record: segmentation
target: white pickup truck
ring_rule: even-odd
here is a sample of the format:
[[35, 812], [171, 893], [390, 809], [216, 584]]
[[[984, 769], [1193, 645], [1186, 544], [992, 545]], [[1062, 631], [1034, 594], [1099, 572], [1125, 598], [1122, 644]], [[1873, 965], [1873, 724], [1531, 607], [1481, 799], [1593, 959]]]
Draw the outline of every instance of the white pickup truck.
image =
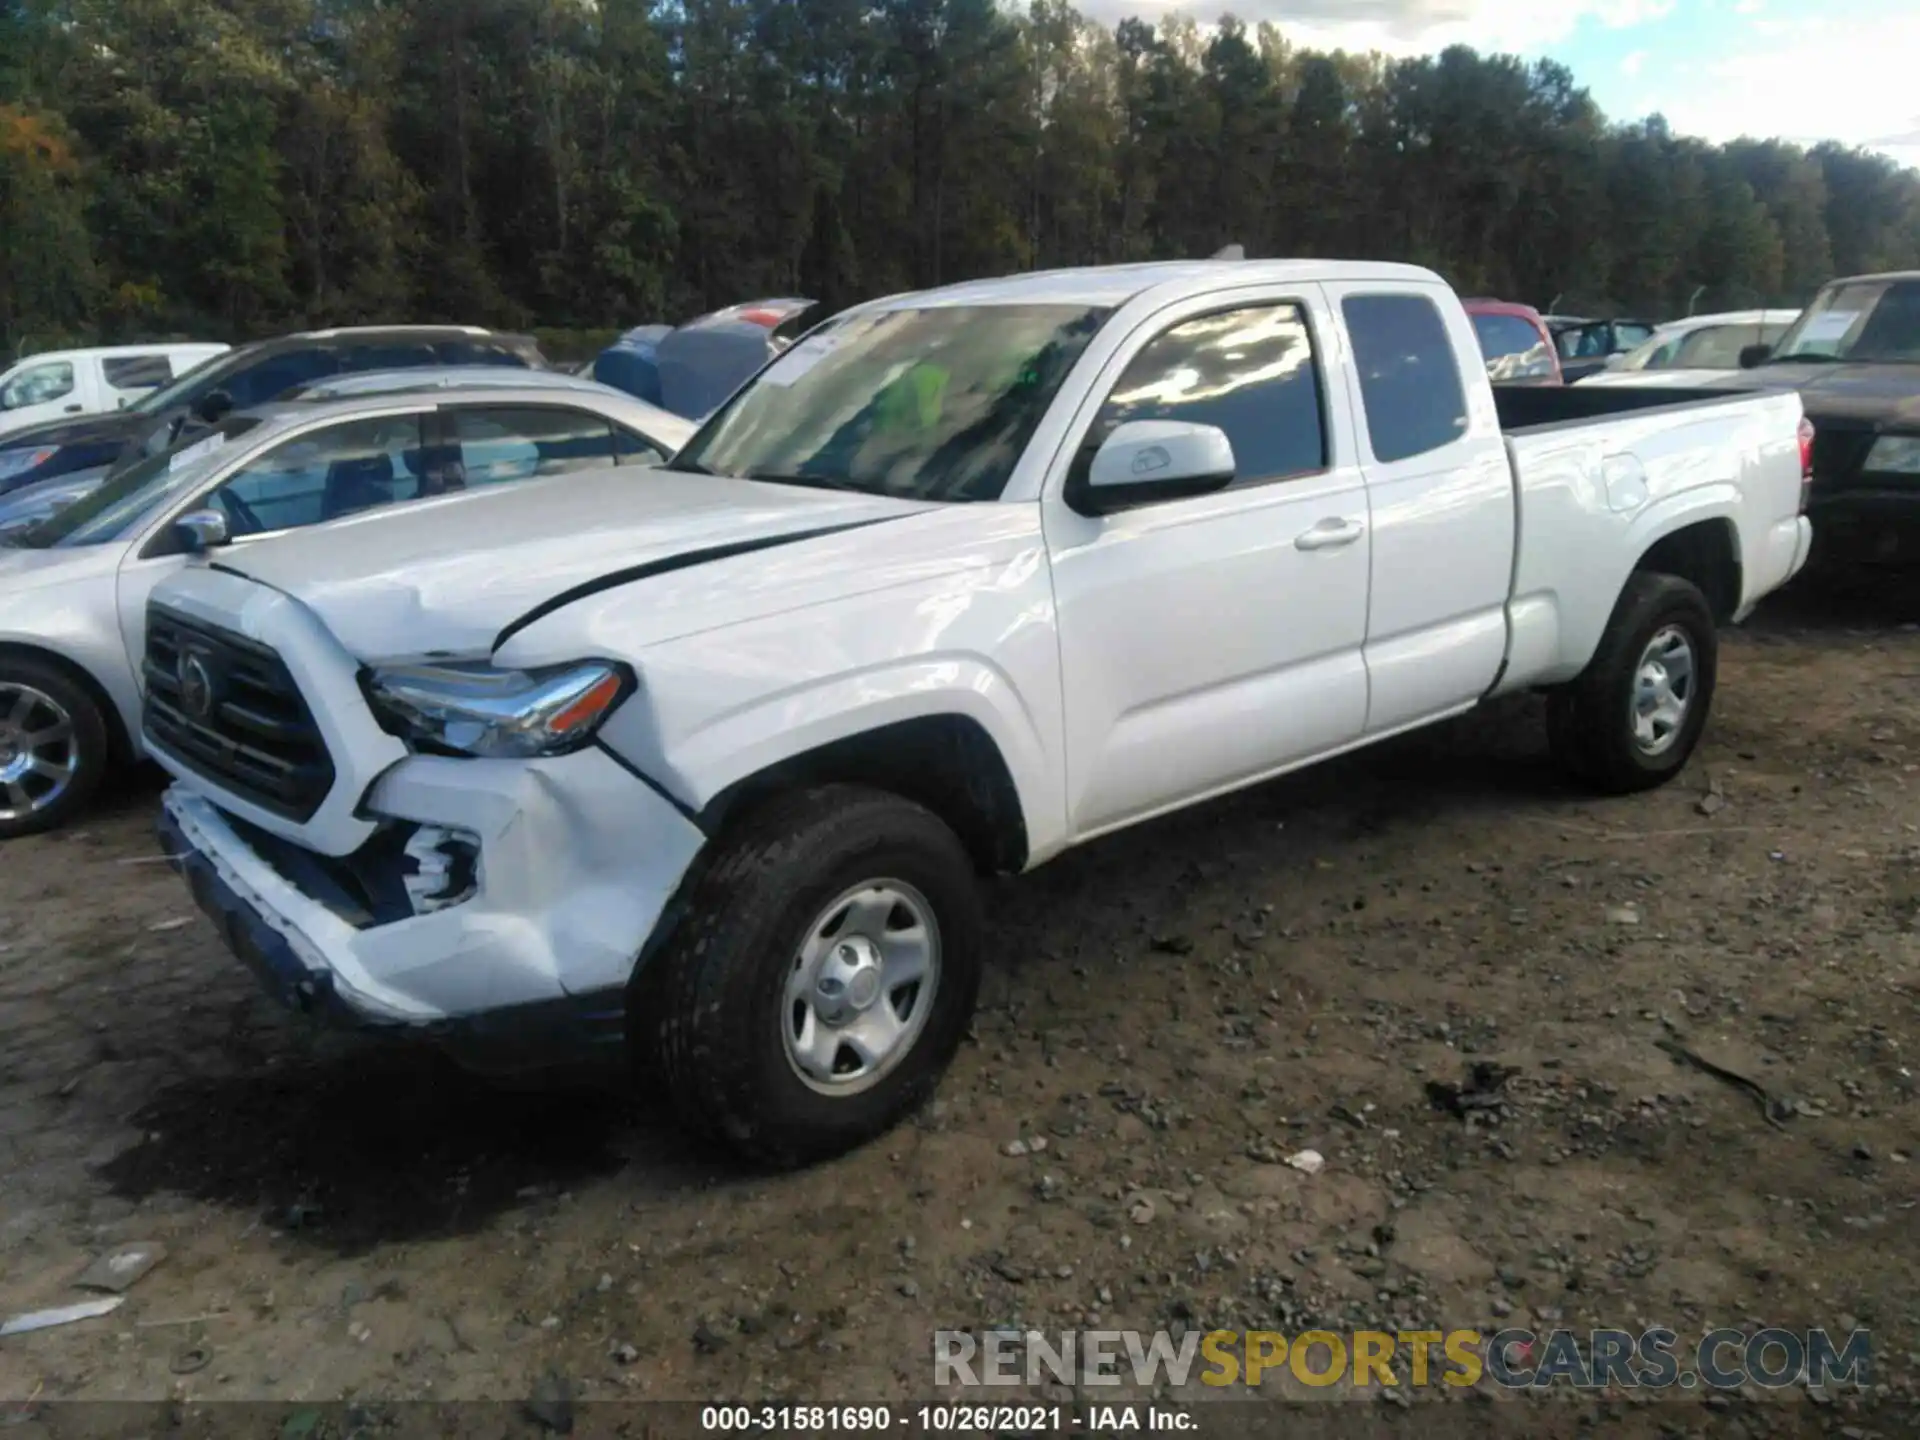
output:
[[147, 623], [145, 745], [179, 780], [164, 798], [162, 841], [234, 948], [292, 1006], [365, 1024], [418, 1028], [481, 1069], [645, 1053], [690, 1121], [759, 1159], [797, 1164], [879, 1133], [930, 1092], [966, 1030], [982, 970], [976, 875], [1025, 870], [1093, 837], [1532, 687], [1548, 691], [1553, 746], [1579, 778], [1610, 793], [1659, 785], [1682, 767], [1708, 719], [1719, 623], [1736, 621], [1804, 562], [1811, 530], [1801, 511], [1810, 442], [1796, 396], [1490, 387], [1463, 307], [1432, 272], [1384, 263], [1219, 261], [1041, 273], [882, 299], [842, 314], [773, 361], [643, 485], [618, 472], [447, 500], [218, 554], [159, 587]]

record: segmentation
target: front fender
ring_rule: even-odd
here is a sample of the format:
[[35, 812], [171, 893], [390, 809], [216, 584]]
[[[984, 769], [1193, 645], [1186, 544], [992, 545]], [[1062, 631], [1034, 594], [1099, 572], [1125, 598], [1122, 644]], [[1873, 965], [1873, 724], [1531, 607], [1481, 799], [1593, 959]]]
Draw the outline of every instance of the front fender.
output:
[[879, 665], [773, 693], [708, 716], [692, 727], [675, 731], [641, 694], [609, 721], [602, 738], [614, 750], [692, 811], [702, 810], [719, 795], [751, 777], [826, 746], [907, 721], [956, 716], [975, 722], [996, 747], [1013, 783], [1027, 833], [1030, 860], [1037, 862], [1064, 843], [1064, 798], [1059, 765], [1042, 723], [1013, 677], [981, 656], [936, 654]]

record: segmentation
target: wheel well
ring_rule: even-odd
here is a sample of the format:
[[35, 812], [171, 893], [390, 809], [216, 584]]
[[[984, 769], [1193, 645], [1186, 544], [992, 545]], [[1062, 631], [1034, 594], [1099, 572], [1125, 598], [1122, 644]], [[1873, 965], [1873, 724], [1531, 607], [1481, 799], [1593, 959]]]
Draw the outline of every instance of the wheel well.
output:
[[1635, 571], [1658, 572], [1687, 580], [1703, 591], [1717, 623], [1728, 624], [1738, 607], [1742, 588], [1742, 573], [1733, 523], [1726, 519], [1712, 519], [1686, 526], [1661, 538], [1643, 554], [1635, 566]]
[[106, 728], [115, 764], [131, 761], [133, 748], [117, 706], [91, 673], [65, 656], [36, 646], [14, 642], [0, 642], [0, 662], [10, 659], [30, 660], [57, 670], [89, 694], [100, 711]]
[[851, 736], [782, 761], [725, 789], [697, 817], [702, 828], [713, 834], [731, 816], [775, 792], [817, 783], [857, 783], [891, 791], [926, 807], [952, 827], [983, 873], [1014, 873], [1025, 867], [1028, 839], [1017, 790], [996, 744], [979, 723], [965, 716], [942, 715], [899, 722]]

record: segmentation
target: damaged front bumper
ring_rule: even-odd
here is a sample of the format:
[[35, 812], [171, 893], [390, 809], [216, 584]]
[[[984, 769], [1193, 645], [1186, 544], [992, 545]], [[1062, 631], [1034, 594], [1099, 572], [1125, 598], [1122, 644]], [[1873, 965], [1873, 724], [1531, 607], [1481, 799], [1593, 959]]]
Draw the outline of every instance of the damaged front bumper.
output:
[[390, 769], [369, 791], [362, 810], [381, 821], [375, 836], [353, 856], [331, 859], [233, 818], [187, 783], [165, 794], [159, 828], [162, 846], [232, 950], [286, 1007], [332, 1024], [422, 1034], [477, 1070], [520, 1071], [616, 1060], [623, 1051], [627, 984], [676, 887], [705, 838], [684, 815], [603, 752], [591, 750], [555, 760], [511, 762], [415, 756]]

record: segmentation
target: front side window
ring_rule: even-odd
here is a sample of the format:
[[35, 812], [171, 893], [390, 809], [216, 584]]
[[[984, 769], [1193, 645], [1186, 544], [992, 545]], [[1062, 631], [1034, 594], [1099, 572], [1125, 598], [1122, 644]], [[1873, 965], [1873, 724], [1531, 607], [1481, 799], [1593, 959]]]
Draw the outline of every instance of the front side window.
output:
[[58, 400], [72, 393], [75, 387], [74, 367], [69, 362], [49, 362], [23, 370], [0, 388], [0, 410], [13, 410]]
[[1496, 382], [1549, 378], [1554, 374], [1554, 359], [1545, 337], [1535, 326], [1519, 316], [1495, 313], [1483, 313], [1470, 316], [1486, 363], [1489, 378]]
[[227, 515], [231, 535], [239, 536], [304, 527], [417, 497], [423, 465], [421, 417], [414, 413], [357, 420], [297, 436], [267, 451], [223, 482], [207, 500]]
[[556, 407], [522, 407], [470, 407], [450, 411], [453, 438], [465, 485], [474, 488], [590, 469], [602, 469], [617, 464], [610, 422], [590, 413]]
[[224, 389], [231, 397], [237, 410], [251, 408], [276, 398], [295, 386], [337, 373], [337, 358], [332, 351], [316, 348], [286, 351], [269, 357], [226, 376], [223, 382], [208, 389]]
[[1228, 310], [1184, 321], [1155, 336], [1130, 362], [1099, 411], [1081, 453], [1082, 463], [1090, 462], [1093, 450], [1120, 424], [1147, 420], [1170, 420], [1215, 426], [1225, 432], [1234, 450], [1236, 487], [1320, 471], [1328, 464], [1320, 379], [1304, 310], [1295, 303], [1270, 303]]
[[103, 373], [108, 384], [118, 390], [143, 390], [168, 383], [172, 376], [168, 357], [163, 354], [126, 357], [108, 357], [103, 360]]
[[1349, 295], [1341, 302], [1360, 382], [1366, 423], [1374, 458], [1381, 463], [1400, 461], [1433, 451], [1463, 437], [1468, 426], [1465, 394], [1454, 350], [1439, 309], [1425, 296], [1410, 294]]
[[1653, 333], [1649, 327], [1638, 324], [1622, 324], [1614, 327], [1614, 333], [1612, 339], [1612, 349], [1616, 352], [1623, 352], [1644, 343]]
[[672, 463], [679, 470], [949, 503], [997, 499], [1063, 381], [1109, 312], [1100, 307], [1054, 305], [945, 305], [872, 311], [846, 317], [796, 343], [719, 409]]

